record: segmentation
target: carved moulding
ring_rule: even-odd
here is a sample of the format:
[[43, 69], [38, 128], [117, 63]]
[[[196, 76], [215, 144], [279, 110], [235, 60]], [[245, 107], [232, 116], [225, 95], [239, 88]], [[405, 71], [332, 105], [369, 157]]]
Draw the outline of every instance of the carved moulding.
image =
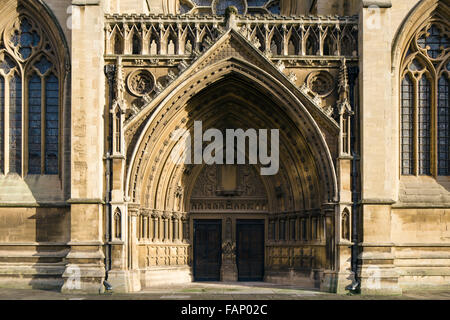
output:
[[149, 71], [145, 69], [138, 69], [128, 75], [127, 81], [127, 86], [129, 91], [134, 95], [140, 97], [147, 95], [153, 91], [155, 86], [156, 81], [154, 75]]

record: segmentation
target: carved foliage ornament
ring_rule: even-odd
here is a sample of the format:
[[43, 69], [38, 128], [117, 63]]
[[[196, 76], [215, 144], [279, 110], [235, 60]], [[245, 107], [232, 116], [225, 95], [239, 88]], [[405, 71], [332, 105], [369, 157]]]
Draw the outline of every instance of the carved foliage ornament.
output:
[[144, 69], [140, 69], [133, 72], [128, 76], [127, 83], [128, 88], [131, 93], [136, 96], [141, 97], [146, 95], [152, 92], [154, 88], [155, 84], [155, 79], [152, 73]]

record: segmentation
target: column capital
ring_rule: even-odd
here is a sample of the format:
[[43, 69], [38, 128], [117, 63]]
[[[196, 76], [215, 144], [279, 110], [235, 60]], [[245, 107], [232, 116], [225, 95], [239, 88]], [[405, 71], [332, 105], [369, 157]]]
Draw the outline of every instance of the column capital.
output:
[[138, 216], [140, 211], [139, 205], [133, 204], [129, 205], [128, 206], [128, 212], [130, 216]]
[[162, 212], [159, 210], [154, 209], [153, 211], [152, 209], [151, 216], [154, 218], [160, 218], [162, 216]]
[[183, 215], [183, 213], [179, 212], [173, 212], [172, 215], [175, 219], [182, 219]]
[[162, 216], [164, 219], [170, 219], [172, 217], [173, 213], [170, 211], [163, 211]]
[[145, 208], [141, 208], [140, 210], [140, 214], [144, 216], [148, 216], [147, 217], [151, 215], [152, 214], [152, 210], [150, 209]]

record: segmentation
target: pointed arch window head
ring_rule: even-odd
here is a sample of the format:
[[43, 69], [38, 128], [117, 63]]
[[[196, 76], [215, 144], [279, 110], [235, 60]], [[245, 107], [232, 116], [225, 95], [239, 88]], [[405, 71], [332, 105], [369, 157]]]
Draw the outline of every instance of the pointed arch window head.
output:
[[431, 24], [423, 31], [420, 37], [417, 42], [420, 48], [425, 51], [428, 57], [434, 59], [438, 58], [439, 56], [444, 54], [450, 43], [449, 39], [448, 34], [445, 29], [442, 25], [435, 24]]
[[39, 45], [41, 41], [41, 36], [39, 35], [38, 28], [29, 18], [24, 17], [16, 21], [11, 31], [10, 38], [10, 42], [16, 53], [21, 59], [25, 60], [31, 57], [33, 51], [37, 50]]
[[3, 38], [0, 42], [0, 174], [58, 174], [59, 170], [60, 137], [61, 73], [61, 61], [53, 42], [46, 30], [44, 24], [39, 24], [27, 13], [20, 13], [4, 30], [0, 30]]
[[401, 171], [403, 175], [450, 176], [450, 142], [448, 84], [450, 56], [449, 27], [446, 22], [431, 19], [429, 23], [419, 29], [409, 42], [402, 63], [402, 75], [400, 84], [401, 146]]

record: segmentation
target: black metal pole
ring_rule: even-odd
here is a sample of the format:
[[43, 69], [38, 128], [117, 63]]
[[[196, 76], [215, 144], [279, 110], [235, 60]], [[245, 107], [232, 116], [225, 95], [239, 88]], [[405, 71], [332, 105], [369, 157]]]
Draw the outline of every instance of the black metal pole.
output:
[[358, 146], [359, 140], [359, 127], [357, 123], [359, 115], [358, 105], [355, 95], [355, 83], [359, 74], [359, 68], [357, 66], [349, 68], [350, 103], [355, 112], [351, 119], [351, 153], [353, 158], [352, 163], [352, 237], [351, 266], [355, 279], [355, 286], [359, 286], [359, 281], [357, 272], [358, 266], [358, 256], [359, 252], [358, 245], [359, 238], [358, 231], [358, 207], [359, 197], [358, 182], [359, 176], [357, 168], [359, 157], [359, 150]]
[[[111, 110], [114, 97], [114, 85], [115, 65], [105, 65], [105, 74], [107, 78], [109, 87], [108, 115], [108, 140], [107, 151], [105, 159], [106, 161], [105, 180], [106, 188], [105, 193], [106, 217], [105, 221], [106, 225], [105, 236], [106, 240], [105, 247], [105, 282], [108, 280], [108, 274], [111, 269], [111, 250], [112, 232], [111, 209], [111, 183], [112, 171], [111, 161], [112, 139], [113, 132], [112, 127], [112, 115]], [[113, 288], [107, 283], [104, 283], [106, 288], [109, 290]]]

